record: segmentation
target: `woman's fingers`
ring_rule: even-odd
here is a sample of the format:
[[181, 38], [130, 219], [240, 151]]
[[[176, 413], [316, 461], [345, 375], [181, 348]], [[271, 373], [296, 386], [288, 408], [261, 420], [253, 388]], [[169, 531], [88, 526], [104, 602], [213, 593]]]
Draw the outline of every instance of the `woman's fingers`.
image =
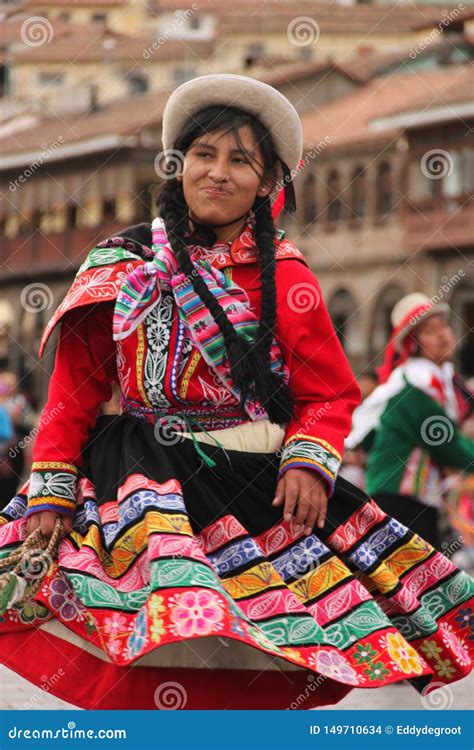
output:
[[39, 526], [40, 522], [39, 515], [41, 514], [33, 514], [27, 518], [27, 535], [29, 535]]
[[328, 502], [326, 493], [323, 491], [321, 491], [319, 506], [318, 519], [317, 524], [318, 528], [322, 528], [325, 522], [327, 510], [327, 502]]
[[[52, 511], [41, 511], [30, 516], [27, 520], [27, 534], [29, 535], [39, 527], [42, 534], [47, 537], [51, 536], [55, 525], [56, 519], [58, 515]], [[63, 523], [63, 530], [67, 533], [72, 529], [72, 517], [60, 516]]]
[[291, 521], [294, 508], [298, 499], [299, 492], [298, 483], [292, 480], [287, 477], [285, 484], [285, 495], [284, 518], [287, 521]]
[[272, 503], [274, 506], [278, 506], [284, 501], [285, 497], [285, 476], [283, 475], [278, 482], [276, 490], [274, 499]]
[[305, 529], [304, 529], [306, 536], [312, 533], [319, 513], [319, 509], [317, 505], [311, 505], [308, 515], [305, 522]]

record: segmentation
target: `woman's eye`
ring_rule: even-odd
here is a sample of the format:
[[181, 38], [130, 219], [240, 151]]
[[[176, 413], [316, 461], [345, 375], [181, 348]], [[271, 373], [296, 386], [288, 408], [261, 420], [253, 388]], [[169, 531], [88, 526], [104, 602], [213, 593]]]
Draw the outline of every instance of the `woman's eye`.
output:
[[207, 152], [196, 152], [196, 155], [200, 157], [210, 156], [211, 155]]
[[248, 163], [247, 159], [241, 158], [242, 157], [237, 157], [233, 160], [238, 162], [246, 164]]

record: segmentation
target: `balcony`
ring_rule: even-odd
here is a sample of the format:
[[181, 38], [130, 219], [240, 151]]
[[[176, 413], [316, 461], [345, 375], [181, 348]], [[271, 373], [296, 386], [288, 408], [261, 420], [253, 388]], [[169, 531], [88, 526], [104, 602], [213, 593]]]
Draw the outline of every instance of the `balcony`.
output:
[[403, 238], [405, 250], [410, 253], [437, 251], [456, 252], [457, 249], [464, 251], [474, 248], [474, 196], [464, 195], [459, 197], [445, 197], [439, 196], [435, 199], [427, 199], [420, 201], [407, 203], [403, 212]]
[[2, 238], [0, 245], [0, 282], [8, 280], [27, 278], [37, 278], [43, 275], [63, 275], [68, 273], [73, 274], [87, 255], [88, 251], [98, 242], [112, 235], [117, 234], [130, 223], [107, 222], [95, 227], [79, 229], [70, 229], [60, 233], [46, 234], [38, 230], [22, 234], [14, 238]]

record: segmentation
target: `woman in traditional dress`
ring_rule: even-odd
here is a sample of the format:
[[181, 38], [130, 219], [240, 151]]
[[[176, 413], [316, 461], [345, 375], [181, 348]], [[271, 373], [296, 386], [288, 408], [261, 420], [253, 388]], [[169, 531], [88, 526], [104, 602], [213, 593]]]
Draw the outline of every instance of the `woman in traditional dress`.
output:
[[[62, 321], [55, 363], [44, 415], [54, 413], [37, 435], [31, 478], [1, 515], [0, 544], [4, 557], [18, 549], [28, 532], [50, 537], [56, 517], [61, 519], [63, 534], [56, 553], [41, 572], [41, 588], [28, 598], [30, 568], [8, 576], [0, 634], [0, 657], [4, 664], [58, 696], [85, 708], [308, 708], [335, 703], [355, 687], [373, 688], [408, 679], [419, 692], [466, 676], [472, 668], [464, 612], [472, 600], [472, 580], [417, 535], [384, 513], [369, 496], [337, 476], [343, 445], [360, 392], [331, 323], [318, 283], [301, 252], [274, 227], [271, 198], [281, 185], [286, 211], [296, 208], [292, 180], [302, 155], [302, 126], [296, 110], [277, 90], [247, 77], [219, 74], [196, 78], [175, 89], [163, 114], [163, 145], [168, 161], [154, 223], [134, 226], [92, 249], [44, 333], [40, 354], [55, 324]], [[114, 380], [121, 386], [121, 414], [96, 416], [101, 403], [110, 400]]]
[[474, 441], [458, 429], [472, 409], [472, 397], [455, 371], [452, 361], [456, 343], [449, 319], [449, 307], [445, 304], [435, 304], [423, 293], [411, 293], [399, 299], [392, 312], [393, 330], [385, 352], [384, 363], [379, 372], [381, 383], [353, 413], [353, 429], [346, 441], [346, 448], [363, 447], [368, 454], [365, 476], [365, 489], [383, 510], [415, 531], [437, 548], [441, 547], [439, 516], [447, 470], [457, 469], [467, 473], [474, 472]]

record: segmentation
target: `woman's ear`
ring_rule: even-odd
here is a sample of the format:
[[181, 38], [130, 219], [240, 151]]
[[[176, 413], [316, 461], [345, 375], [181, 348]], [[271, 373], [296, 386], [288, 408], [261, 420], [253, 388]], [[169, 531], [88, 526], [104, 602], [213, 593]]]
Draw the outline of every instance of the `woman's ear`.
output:
[[274, 178], [269, 177], [262, 180], [258, 189], [258, 194], [260, 197], [264, 197], [272, 192], [274, 184]]

